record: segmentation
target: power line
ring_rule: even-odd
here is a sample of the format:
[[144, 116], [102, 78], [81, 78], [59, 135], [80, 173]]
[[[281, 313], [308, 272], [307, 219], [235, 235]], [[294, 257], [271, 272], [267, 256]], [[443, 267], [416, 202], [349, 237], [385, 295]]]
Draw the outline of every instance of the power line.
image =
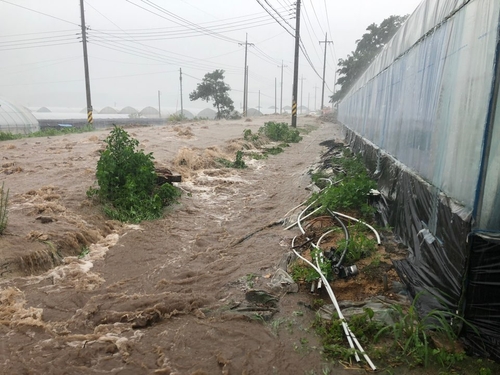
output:
[[173, 13], [158, 5], [149, 0], [141, 0], [142, 2], [159, 11], [169, 16], [170, 17], [166, 17], [161, 15], [137, 4], [136, 4], [129, 0], [125, 0], [128, 2], [155, 15], [168, 20], [171, 22], [190, 29], [199, 31], [206, 35], [228, 42], [234, 43], [238, 43], [239, 41], [235, 39], [228, 37], [198, 25]]
[[80, 27], [80, 25], [70, 21], [45, 13], [26, 7], [16, 4], [10, 2], [5, 0], [0, 0], [0, 2], [1, 2], [27, 10], [35, 13], [49, 17], [60, 21], [74, 25], [78, 27]]
[[274, 16], [260, 1], [261, 0], [256, 0], [261, 7], [279, 24], [283, 29], [293, 37], [295, 37], [296, 36]]

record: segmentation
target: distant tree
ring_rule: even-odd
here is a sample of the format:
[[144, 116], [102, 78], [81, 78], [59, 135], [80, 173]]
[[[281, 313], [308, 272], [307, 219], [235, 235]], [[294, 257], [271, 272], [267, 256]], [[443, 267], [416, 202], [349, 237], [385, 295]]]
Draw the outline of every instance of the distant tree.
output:
[[234, 109], [233, 100], [229, 97], [228, 93], [230, 90], [230, 86], [224, 83], [224, 70], [217, 69], [211, 73], [206, 73], [201, 83], [197, 84], [197, 88], [189, 94], [190, 101], [201, 99], [207, 101], [214, 101], [213, 106], [217, 108], [217, 112], [216, 119], [227, 118]]
[[368, 32], [363, 34], [362, 38], [356, 41], [356, 50], [347, 55], [346, 59], [339, 59], [338, 64], [339, 69], [337, 71], [338, 75], [337, 84], [342, 87], [334, 94], [330, 98], [330, 102], [335, 103], [343, 99], [351, 87], [364, 72], [373, 61], [382, 48], [392, 37], [408, 17], [408, 15], [402, 16], [393, 16], [386, 19], [379, 25], [374, 23], [365, 28]]

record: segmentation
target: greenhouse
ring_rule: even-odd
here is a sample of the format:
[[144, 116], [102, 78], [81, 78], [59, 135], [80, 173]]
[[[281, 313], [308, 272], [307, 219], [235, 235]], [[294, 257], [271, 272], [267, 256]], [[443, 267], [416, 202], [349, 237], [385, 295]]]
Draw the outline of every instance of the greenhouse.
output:
[[25, 134], [34, 132], [40, 130], [38, 122], [31, 112], [27, 108], [12, 102], [4, 98], [0, 97], [0, 132], [16, 134]]
[[404, 281], [413, 297], [419, 296], [419, 310], [423, 315], [435, 309], [457, 313], [469, 323], [462, 332], [470, 349], [500, 359], [500, 203], [498, 192], [500, 177], [500, 100], [499, 94], [500, 72], [500, 2], [473, 0], [428, 0], [422, 2], [349, 91], [338, 107], [338, 119], [346, 128], [348, 141], [354, 151], [362, 153], [378, 183], [383, 199], [379, 203], [385, 224], [394, 228], [395, 232], [409, 248], [410, 257], [394, 263], [400, 278]]

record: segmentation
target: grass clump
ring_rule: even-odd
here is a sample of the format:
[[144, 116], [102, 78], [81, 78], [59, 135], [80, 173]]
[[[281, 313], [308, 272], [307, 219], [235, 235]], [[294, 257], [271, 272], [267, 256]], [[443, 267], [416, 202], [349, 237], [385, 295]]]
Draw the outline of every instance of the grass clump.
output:
[[[369, 205], [367, 199], [369, 192], [377, 187], [376, 182], [370, 178], [366, 169], [362, 162], [357, 156], [347, 155], [345, 152], [342, 158], [332, 160], [332, 168], [338, 171], [337, 180], [325, 189], [319, 194], [312, 195], [311, 201], [317, 199], [317, 205], [322, 207], [322, 213], [329, 209], [333, 211], [346, 210], [359, 210], [364, 217], [374, 213], [374, 208]], [[318, 180], [324, 176], [318, 176]]]
[[188, 120], [186, 116], [180, 113], [175, 113], [177, 114], [172, 114], [168, 117], [168, 121], [171, 122], [182, 122]]
[[299, 131], [295, 129], [290, 129], [287, 123], [266, 122], [263, 127], [259, 128], [259, 134], [262, 134], [268, 138], [273, 141], [279, 142], [280, 141], [290, 143], [296, 143], [301, 142], [302, 138]]
[[104, 212], [113, 219], [125, 222], [137, 222], [155, 219], [161, 217], [164, 207], [175, 202], [180, 193], [178, 189], [169, 184], [157, 186], [157, 178], [153, 162], [154, 158], [151, 153], [146, 154], [141, 150], [137, 150], [138, 141], [130, 137], [128, 133], [122, 128], [115, 126], [105, 141], [108, 147], [102, 152], [97, 165], [96, 176], [99, 189], [90, 188], [87, 193], [90, 196], [98, 196], [104, 204]]
[[2, 235], [6, 228], [7, 227], [8, 219], [7, 209], [8, 201], [9, 190], [6, 191], [4, 187], [4, 183], [2, 183], [2, 185], [0, 189], [0, 235]]
[[96, 129], [90, 123], [82, 127], [76, 127], [54, 128], [46, 128], [32, 133], [20, 134], [15, 134], [7, 132], [0, 132], [0, 141], [13, 140], [25, 138], [31, 138], [42, 137], [63, 135], [70, 134], [75, 134], [93, 131]]
[[219, 158], [218, 157], [217, 162], [221, 164], [225, 167], [227, 168], [231, 168], [242, 169], [247, 168], [247, 166], [243, 159], [243, 152], [241, 151], [237, 151], [236, 153], [235, 160], [234, 162], [223, 158]]

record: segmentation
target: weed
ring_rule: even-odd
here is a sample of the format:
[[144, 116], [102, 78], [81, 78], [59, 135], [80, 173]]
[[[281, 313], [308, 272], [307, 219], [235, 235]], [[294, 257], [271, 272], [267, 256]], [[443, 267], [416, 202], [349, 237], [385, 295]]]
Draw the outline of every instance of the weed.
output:
[[85, 247], [82, 247], [80, 254], [78, 256], [79, 259], [82, 259], [83, 258], [90, 253], [90, 250], [88, 246], [83, 246]]
[[81, 133], [93, 131], [96, 129], [90, 124], [86, 125], [82, 127], [51, 128], [46, 128], [32, 133], [20, 134], [15, 134], [3, 132], [0, 132], [0, 141], [11, 140], [26, 138], [44, 137], [51, 136], [56, 136], [60, 135]]
[[[424, 316], [419, 318], [416, 305], [423, 292], [417, 294], [407, 311], [403, 311], [402, 307], [398, 305], [392, 305], [391, 307], [397, 320], [394, 325], [381, 328], [374, 338], [375, 343], [382, 336], [389, 334], [393, 340], [393, 349], [400, 352], [403, 358], [411, 365], [421, 365], [426, 367], [432, 362], [443, 368], [447, 369], [464, 360], [465, 354], [460, 351], [456, 350], [453, 344], [457, 339], [457, 334], [454, 327], [450, 322], [459, 320], [473, 329], [475, 329], [461, 317], [448, 311], [432, 310]], [[433, 336], [452, 344], [449, 349], [433, 347]]]
[[248, 286], [249, 288], [253, 288], [255, 279], [259, 278], [258, 277], [258, 275], [251, 273], [246, 276], [247, 287]]
[[[296, 260], [291, 266], [291, 276], [295, 282], [304, 282], [309, 283], [320, 278], [320, 276], [316, 270], [304, 263], [300, 260]], [[320, 263], [320, 269], [327, 279], [328, 280], [332, 280], [333, 275], [332, 272], [331, 261], [325, 258], [321, 258], [322, 260]], [[316, 257], [320, 254], [321, 250], [315, 247], [311, 252], [311, 256], [313, 264], [316, 264]]]
[[[368, 217], [374, 213], [374, 208], [369, 205], [367, 197], [370, 190], [376, 188], [376, 182], [370, 178], [366, 169], [360, 159], [344, 151], [342, 158], [334, 158], [331, 160], [332, 168], [339, 172], [338, 182], [327, 187], [320, 194], [316, 194], [311, 197], [311, 201], [318, 199], [318, 206], [322, 206], [322, 213], [328, 209], [335, 211], [349, 209], [359, 209], [361, 213], [364, 217]], [[314, 179], [319, 180], [324, 176], [319, 172]]]
[[[357, 223], [349, 228], [350, 237], [347, 246], [347, 251], [344, 263], [351, 264], [356, 262], [363, 258], [367, 257], [376, 250], [376, 241], [368, 237], [366, 231], [366, 227], [360, 223]], [[337, 243], [338, 249], [344, 250], [346, 243], [346, 239], [342, 239]], [[339, 256], [341, 254], [336, 254]]]
[[8, 220], [8, 210], [7, 212], [8, 200], [9, 190], [5, 191], [4, 183], [2, 181], [2, 185], [0, 189], [0, 235], [2, 235], [7, 226]]
[[299, 131], [295, 129], [293, 130], [290, 129], [287, 123], [266, 122], [263, 127], [259, 128], [259, 134], [262, 134], [271, 140], [276, 142], [281, 141], [289, 143], [296, 143], [301, 142], [302, 138]]
[[279, 147], [273, 147], [271, 148], [267, 148], [265, 151], [266, 154], [275, 155], [282, 153], [284, 151], [283, 148]]
[[177, 114], [173, 114], [168, 117], [168, 121], [171, 122], [179, 122], [186, 121], [187, 119], [187, 117], [180, 113], [175, 113]]
[[259, 136], [258, 134], [253, 134], [251, 130], [252, 129], [245, 129], [243, 133], [244, 133], [244, 138], [245, 140], [250, 142], [254, 142], [258, 140]]
[[247, 168], [247, 166], [243, 159], [243, 152], [241, 151], [237, 151], [234, 163], [224, 158], [218, 158], [216, 161], [223, 166], [227, 168], [231, 168], [242, 169]]
[[169, 184], [165, 184], [160, 187], [156, 185], [157, 178], [154, 167], [152, 153], [146, 154], [141, 150], [136, 150], [139, 143], [136, 139], [131, 138], [125, 130], [115, 126], [105, 141], [107, 147], [102, 153], [97, 164], [96, 177], [100, 189], [90, 188], [87, 192], [88, 197], [96, 195], [104, 202], [104, 212], [113, 219], [126, 222], [137, 222], [155, 219], [162, 215], [164, 207], [174, 202], [180, 194], [176, 188]]

